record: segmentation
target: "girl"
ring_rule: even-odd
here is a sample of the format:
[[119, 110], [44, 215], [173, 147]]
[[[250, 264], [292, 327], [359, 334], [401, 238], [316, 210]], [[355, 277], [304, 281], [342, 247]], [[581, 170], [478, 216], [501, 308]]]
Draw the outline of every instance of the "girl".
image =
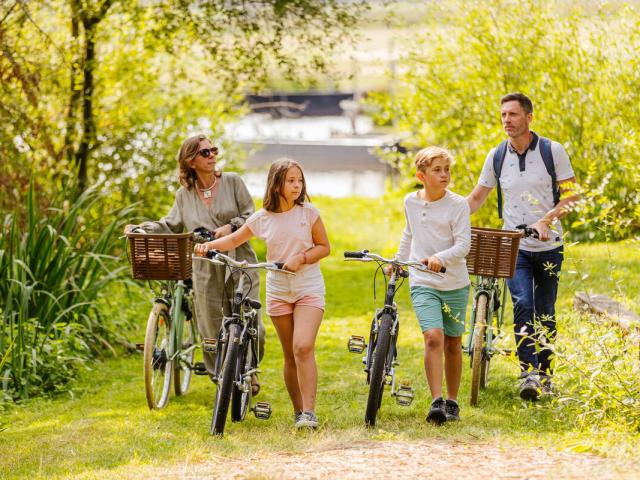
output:
[[231, 235], [196, 246], [196, 253], [205, 254], [208, 249], [227, 251], [242, 245], [254, 236], [264, 239], [267, 247], [267, 262], [284, 262], [284, 269], [296, 272], [295, 276], [269, 271], [267, 275], [267, 313], [271, 316], [284, 352], [284, 380], [295, 411], [295, 427], [318, 427], [318, 420], [314, 412], [317, 387], [317, 370], [315, 358], [315, 340], [323, 317], [325, 288], [318, 261], [329, 255], [330, 247], [325, 228], [316, 208], [304, 200], [310, 200], [307, 194], [305, 179], [301, 166], [295, 160], [279, 159], [270, 166], [262, 209], [251, 216], [244, 225]]

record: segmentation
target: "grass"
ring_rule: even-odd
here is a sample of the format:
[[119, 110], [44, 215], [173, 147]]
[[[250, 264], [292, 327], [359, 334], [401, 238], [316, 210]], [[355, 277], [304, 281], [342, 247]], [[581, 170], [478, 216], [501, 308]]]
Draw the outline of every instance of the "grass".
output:
[[[402, 228], [402, 206], [398, 198], [354, 201], [315, 199], [330, 232], [333, 254], [322, 263], [327, 289], [327, 310], [317, 344], [319, 375], [318, 414], [323, 423], [319, 431], [313, 434], [293, 432], [291, 407], [281, 377], [281, 353], [274, 330], [267, 320], [267, 354], [262, 365], [262, 391], [258, 399], [272, 403], [274, 414], [267, 422], [250, 417], [242, 424], [230, 424], [223, 440], [208, 436], [214, 387], [206, 377], [195, 377], [188, 396], [172, 397], [166, 410], [152, 412], [147, 409], [143, 392], [141, 355], [122, 356], [97, 364], [77, 381], [72, 395], [50, 400], [36, 400], [9, 408], [3, 415], [6, 429], [0, 432], [0, 478], [89, 478], [118, 477], [118, 473], [142, 466], [178, 465], [219, 459], [226, 456], [257, 455], [280, 451], [298, 452], [317, 447], [343, 445], [366, 440], [406, 440], [441, 439], [464, 442], [497, 442], [502, 444], [576, 450], [625, 457], [639, 441], [638, 436], [606, 424], [588, 431], [567, 424], [557, 413], [558, 406], [550, 400], [528, 405], [517, 398], [514, 379], [517, 368], [513, 358], [499, 357], [494, 363], [489, 388], [481, 393], [479, 409], [468, 407], [470, 370], [465, 356], [461, 394], [462, 422], [438, 428], [424, 423], [428, 398], [422, 363], [422, 342], [405, 286], [398, 297], [402, 321], [399, 345], [398, 380], [412, 384], [417, 396], [410, 408], [399, 407], [387, 393], [384, 398], [378, 427], [367, 430], [362, 425], [367, 391], [359, 355], [350, 354], [345, 347], [349, 334], [366, 334], [373, 309], [372, 294], [373, 265], [342, 262], [342, 250], [368, 247], [388, 255], [394, 250]], [[569, 250], [565, 271], [574, 270], [581, 273], [567, 274], [561, 283], [559, 311], [570, 309], [573, 290], [591, 287], [605, 294], [615, 290], [629, 298], [637, 298], [640, 273], [637, 245], [620, 243], [611, 245], [577, 245]], [[120, 315], [139, 315], [139, 328], [129, 336], [132, 342], [141, 341], [149, 303], [145, 292], [132, 291], [128, 297], [121, 286], [111, 305], [126, 304]], [[560, 342], [569, 342], [573, 326], [560, 322]]]

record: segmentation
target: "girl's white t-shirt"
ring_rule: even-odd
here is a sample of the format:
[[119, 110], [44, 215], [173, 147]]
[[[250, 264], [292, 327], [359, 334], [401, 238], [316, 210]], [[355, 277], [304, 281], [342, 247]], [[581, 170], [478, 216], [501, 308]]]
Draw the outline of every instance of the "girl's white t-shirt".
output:
[[[245, 224], [252, 231], [255, 236], [264, 240], [267, 246], [267, 261], [284, 263], [291, 256], [308, 250], [314, 246], [312, 235], [312, 227], [319, 217], [319, 211], [309, 203], [294, 206], [291, 210], [284, 212], [271, 212], [261, 209], [248, 218]], [[325, 290], [319, 263], [302, 264], [294, 276], [271, 271], [267, 271], [267, 295], [276, 298], [288, 301], [293, 301], [306, 295], [324, 296]]]
[[308, 202], [301, 205], [296, 205], [291, 209], [285, 212], [269, 212], [262, 208], [247, 219], [246, 224], [255, 236], [264, 240], [267, 246], [267, 262], [285, 262], [291, 256], [306, 251], [314, 246], [312, 235], [312, 226], [319, 217], [319, 211]]

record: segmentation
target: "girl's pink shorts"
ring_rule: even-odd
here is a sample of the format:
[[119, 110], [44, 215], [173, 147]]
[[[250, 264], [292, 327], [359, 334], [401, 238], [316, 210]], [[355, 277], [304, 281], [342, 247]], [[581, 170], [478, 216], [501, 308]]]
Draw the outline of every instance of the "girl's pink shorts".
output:
[[317, 308], [324, 311], [325, 303], [324, 296], [306, 295], [292, 302], [268, 296], [267, 297], [267, 312], [269, 316], [284, 316], [293, 313], [295, 306], [309, 306]]

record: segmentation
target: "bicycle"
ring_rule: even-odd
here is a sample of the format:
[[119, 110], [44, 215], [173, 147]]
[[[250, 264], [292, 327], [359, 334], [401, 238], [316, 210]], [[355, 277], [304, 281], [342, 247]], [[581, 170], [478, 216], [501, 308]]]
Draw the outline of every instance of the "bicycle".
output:
[[129, 241], [131, 266], [133, 278], [139, 280], [160, 280], [160, 288], [153, 301], [153, 305], [147, 321], [144, 344], [136, 344], [136, 349], [143, 351], [143, 366], [146, 401], [151, 410], [164, 408], [168, 402], [172, 378], [176, 397], [187, 393], [193, 372], [203, 375], [207, 372], [202, 362], [195, 362], [195, 351], [200, 348], [200, 337], [192, 311], [191, 257], [192, 243], [192, 233], [174, 234], [149, 234], [140, 228], [136, 228], [125, 234]]
[[[369, 389], [365, 415], [365, 424], [370, 427], [375, 426], [377, 414], [381, 407], [384, 385], [391, 385], [391, 396], [395, 397], [398, 404], [402, 406], [410, 406], [414, 397], [412, 387], [400, 384], [396, 389], [395, 368], [398, 364], [397, 357], [397, 341], [399, 330], [399, 319], [397, 307], [394, 301], [395, 294], [409, 274], [401, 267], [405, 266], [436, 274], [428, 269], [421, 262], [404, 262], [392, 259], [386, 259], [377, 254], [363, 250], [354, 252], [344, 252], [345, 259], [366, 262], [375, 262], [379, 265], [376, 273], [386, 264], [392, 265], [391, 274], [386, 290], [384, 306], [376, 310], [371, 325], [368, 342], [361, 336], [353, 335], [349, 338], [347, 346], [349, 351], [356, 354], [360, 354], [367, 350], [362, 360], [365, 367]], [[445, 273], [446, 269], [442, 266], [441, 273]], [[375, 275], [374, 277], [374, 299], [375, 297]], [[401, 277], [400, 284], [396, 284]]]
[[491, 358], [498, 352], [510, 353], [506, 350], [502, 350], [497, 347], [497, 341], [501, 333], [506, 302], [506, 290], [505, 279], [514, 276], [520, 238], [528, 237], [538, 238], [538, 231], [523, 224], [516, 226], [516, 230], [506, 230], [472, 227], [471, 247], [467, 259], [468, 273], [476, 276], [473, 286], [474, 294], [470, 325], [470, 333], [465, 351], [469, 354], [471, 367], [471, 381], [470, 406], [478, 406], [479, 391], [487, 386]]
[[256, 418], [265, 420], [271, 417], [272, 409], [268, 402], [257, 402], [251, 408], [252, 394], [252, 376], [259, 372], [258, 312], [262, 304], [257, 300], [249, 298], [245, 291], [245, 278], [251, 280], [247, 273], [247, 269], [265, 269], [290, 274], [294, 274], [282, 269], [283, 263], [263, 263], [251, 264], [245, 261], [237, 261], [215, 250], [209, 250], [205, 257], [193, 257], [224, 266], [229, 269], [231, 276], [239, 273], [236, 287], [234, 291], [231, 315], [223, 318], [222, 325], [217, 339], [206, 339], [205, 350], [216, 353], [215, 371], [212, 378], [217, 387], [210, 432], [213, 435], [223, 436], [230, 403], [232, 422], [244, 421], [248, 410], [252, 410]]

